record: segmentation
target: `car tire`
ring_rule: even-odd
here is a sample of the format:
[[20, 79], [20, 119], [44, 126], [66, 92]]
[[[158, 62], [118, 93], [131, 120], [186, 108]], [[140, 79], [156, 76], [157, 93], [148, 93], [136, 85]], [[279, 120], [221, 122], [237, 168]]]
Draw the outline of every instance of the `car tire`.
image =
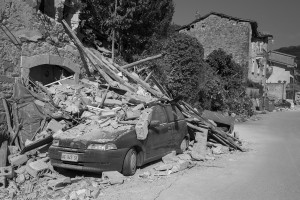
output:
[[184, 138], [181, 143], [180, 145], [180, 149], [182, 153], [184, 152], [188, 149], [189, 143], [187, 139], [188, 138]]
[[137, 166], [137, 153], [135, 149], [130, 149], [127, 153], [124, 160], [123, 167], [122, 171], [123, 175], [127, 176], [131, 176], [135, 174]]

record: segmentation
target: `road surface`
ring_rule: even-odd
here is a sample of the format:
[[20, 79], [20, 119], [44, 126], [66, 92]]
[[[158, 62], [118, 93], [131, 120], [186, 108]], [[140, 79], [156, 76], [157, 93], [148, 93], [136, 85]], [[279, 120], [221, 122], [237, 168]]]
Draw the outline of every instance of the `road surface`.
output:
[[223, 167], [213, 167], [198, 172], [188, 173], [178, 177], [176, 181], [158, 195], [156, 199], [165, 200], [217, 200], [219, 199], [226, 200], [295, 200], [300, 199], [300, 111], [290, 111], [288, 112], [277, 112], [264, 115], [262, 120], [249, 122], [238, 125], [236, 127], [240, 134], [240, 138], [249, 142], [250, 151], [245, 153], [241, 153], [233, 158], [228, 158]]

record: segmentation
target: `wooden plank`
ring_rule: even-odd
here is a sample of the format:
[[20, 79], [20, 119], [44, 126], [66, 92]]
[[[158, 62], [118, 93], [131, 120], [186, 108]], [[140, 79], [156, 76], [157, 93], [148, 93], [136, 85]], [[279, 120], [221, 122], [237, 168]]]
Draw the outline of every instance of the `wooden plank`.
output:
[[159, 54], [159, 55], [154, 56], [143, 59], [129, 64], [122, 66], [123, 69], [127, 69], [134, 66], [142, 63], [148, 61], [152, 60], [157, 59], [163, 56], [163, 54]]
[[101, 60], [101, 59], [94, 54], [88, 49], [86, 49], [87, 53], [91, 55], [96, 61], [97, 62], [102, 65], [104, 71], [114, 79], [121, 84], [125, 86], [130, 90], [127, 91], [135, 92], [136, 90], [135, 88], [125, 81], [111, 70], [111, 69], [106, 66], [107, 63], [104, 63], [103, 61], [104, 59]]
[[160, 90], [168, 99], [171, 99], [170, 95], [168, 93], [163, 87], [156, 79], [153, 75], [149, 78], [153, 81], [153, 82]]
[[98, 66], [90, 55], [89, 56], [85, 50], [85, 48], [81, 42], [78, 38], [74, 33], [65, 20], [62, 20], [62, 22], [65, 27], [74, 40], [77, 45], [87, 58], [88, 58], [95, 68], [96, 69], [98, 70], [101, 75], [105, 80], [107, 83], [113, 86], [115, 86], [115, 84], [111, 78]]
[[165, 95], [160, 92], [155, 90], [150, 87], [151, 86], [139, 78], [133, 75], [129, 72], [123, 68], [114, 63], [114, 66], [124, 74], [128, 77], [136, 82], [146, 89], [146, 90], [155, 96], [159, 98], [163, 98], [161, 97], [168, 98]]
[[151, 71], [148, 75], [144, 81], [147, 82], [151, 77], [154, 72], [155, 71]]

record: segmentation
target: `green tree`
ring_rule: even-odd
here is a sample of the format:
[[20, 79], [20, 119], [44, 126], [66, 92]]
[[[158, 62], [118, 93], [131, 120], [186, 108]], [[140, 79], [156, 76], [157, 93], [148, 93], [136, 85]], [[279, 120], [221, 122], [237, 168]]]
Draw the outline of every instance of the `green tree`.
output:
[[144, 50], [149, 40], [154, 34], [163, 35], [167, 33], [174, 11], [174, 5], [172, 0], [118, 0], [117, 11], [117, 16], [114, 15], [115, 9], [115, 0], [85, 0], [87, 5], [83, 10], [80, 18], [82, 22], [82, 26], [84, 30], [93, 30], [93, 32], [98, 38], [102, 38], [102, 40], [111, 41], [112, 37], [112, 31], [114, 28], [116, 32], [117, 44], [120, 52], [123, 56], [128, 57], [128, 55], [139, 54]]
[[209, 54], [206, 61], [210, 67], [213, 72], [207, 74], [215, 74], [210, 78], [206, 80], [208, 80], [205, 84], [206, 87], [201, 90], [200, 101], [205, 102], [207, 101], [210, 102], [210, 110], [224, 110], [237, 113], [238, 114], [249, 111], [249, 100], [246, 100], [245, 93], [246, 78], [245, 77], [247, 70], [245, 66], [237, 64], [233, 59], [231, 55], [227, 54], [224, 50], [218, 49]]
[[194, 38], [190, 36], [183, 34], [178, 33], [171, 36], [164, 44], [163, 50], [164, 58], [160, 66], [157, 67], [158, 71], [157, 71], [161, 81], [173, 95], [173, 97], [180, 96], [186, 101], [194, 105], [198, 102], [198, 95], [200, 83], [203, 73], [203, 66], [205, 63], [203, 59], [204, 51], [202, 45]]

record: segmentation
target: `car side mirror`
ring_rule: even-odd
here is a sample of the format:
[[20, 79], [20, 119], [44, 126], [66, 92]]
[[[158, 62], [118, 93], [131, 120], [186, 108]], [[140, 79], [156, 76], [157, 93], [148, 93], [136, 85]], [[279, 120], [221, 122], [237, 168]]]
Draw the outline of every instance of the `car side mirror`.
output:
[[160, 121], [158, 120], [152, 120], [149, 125], [151, 127], [156, 127], [160, 125]]

